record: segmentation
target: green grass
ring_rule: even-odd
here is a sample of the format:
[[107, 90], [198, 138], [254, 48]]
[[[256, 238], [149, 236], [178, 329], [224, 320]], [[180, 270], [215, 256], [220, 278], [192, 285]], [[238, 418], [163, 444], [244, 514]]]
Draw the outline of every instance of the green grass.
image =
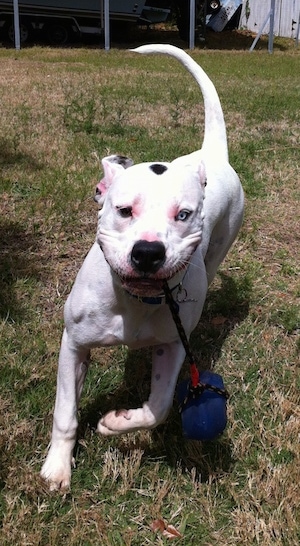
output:
[[239, 173], [246, 193], [246, 214], [239, 238], [227, 257], [209, 293], [201, 321], [191, 338], [201, 368], [211, 367], [222, 374], [230, 394], [227, 429], [220, 439], [208, 443], [184, 442], [176, 401], [166, 424], [151, 432], [140, 432], [112, 439], [98, 438], [95, 429], [100, 413], [115, 407], [135, 407], [149, 396], [150, 356], [148, 351], [129, 352], [125, 347], [93, 350], [92, 361], [80, 405], [78, 442], [70, 492], [51, 494], [39, 475], [50, 437], [56, 382], [57, 360], [63, 324], [62, 317], [63, 305], [85, 255], [95, 238], [97, 210], [92, 198], [100, 173], [99, 159], [109, 153], [123, 153], [138, 161], [169, 160], [199, 148], [202, 139], [203, 113], [202, 99], [194, 82], [175, 61], [160, 56], [142, 57], [114, 47], [108, 54], [102, 50], [30, 48], [19, 51], [0, 49], [1, 71], [0, 177], [1, 191], [0, 240], [0, 488], [1, 545], [137, 546], [168, 543], [168, 539], [150, 527], [157, 518], [175, 526], [184, 537], [177, 542], [191, 546], [232, 545], [297, 546], [300, 539], [299, 435], [300, 431], [299, 322], [299, 52], [291, 41], [276, 40], [274, 55], [266, 53], [266, 41], [252, 54], [233, 45], [214, 51], [210, 34], [206, 51], [197, 49], [192, 54], [212, 78], [220, 94], [226, 120], [232, 164]]

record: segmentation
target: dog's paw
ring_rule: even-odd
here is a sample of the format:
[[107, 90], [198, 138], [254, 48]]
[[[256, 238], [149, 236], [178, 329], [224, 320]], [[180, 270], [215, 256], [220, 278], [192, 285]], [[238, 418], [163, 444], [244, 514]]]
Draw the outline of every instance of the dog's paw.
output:
[[67, 472], [63, 469], [57, 470], [59, 469], [53, 470], [44, 469], [43, 466], [41, 473], [42, 478], [48, 482], [50, 491], [58, 491], [61, 489], [69, 489], [71, 481], [71, 472]]
[[130, 414], [132, 410], [127, 410], [123, 409], [121, 410], [108, 412], [99, 420], [97, 428], [97, 432], [103, 435], [107, 436], [114, 435], [118, 435], [132, 430], [131, 416]]
[[62, 461], [58, 455], [56, 456], [50, 449], [50, 451], [42, 468], [41, 472], [41, 476], [49, 485], [50, 491], [55, 491], [69, 489], [71, 480], [71, 465]]
[[41, 475], [44, 480], [49, 484], [50, 491], [56, 491], [70, 488], [71, 474], [71, 469], [67, 470], [64, 468], [60, 468], [50, 469], [46, 462], [41, 471]]
[[126, 409], [111, 411], [106, 414], [98, 421], [97, 432], [106, 436], [122, 434], [135, 431], [139, 429], [152, 428], [156, 425], [155, 420], [152, 413], [144, 407], [135, 409], [125, 410]]

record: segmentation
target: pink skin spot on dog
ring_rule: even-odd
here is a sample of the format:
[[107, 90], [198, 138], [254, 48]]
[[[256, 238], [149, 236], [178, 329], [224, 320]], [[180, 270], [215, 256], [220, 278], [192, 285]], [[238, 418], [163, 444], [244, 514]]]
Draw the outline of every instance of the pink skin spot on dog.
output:
[[142, 213], [143, 208], [141, 203], [139, 199], [136, 199], [133, 204], [132, 209], [132, 214], [134, 218], [138, 218]]
[[106, 191], [106, 187], [104, 181], [106, 179], [102, 178], [96, 186], [96, 187], [99, 191], [101, 194], [105, 192]]
[[145, 233], [141, 233], [140, 239], [145, 241], [150, 242], [158, 241], [159, 239], [157, 235], [157, 233], [149, 232], [143, 232]]
[[169, 208], [168, 213], [168, 217], [170, 220], [174, 219], [177, 215], [179, 211], [179, 206], [176, 204]]

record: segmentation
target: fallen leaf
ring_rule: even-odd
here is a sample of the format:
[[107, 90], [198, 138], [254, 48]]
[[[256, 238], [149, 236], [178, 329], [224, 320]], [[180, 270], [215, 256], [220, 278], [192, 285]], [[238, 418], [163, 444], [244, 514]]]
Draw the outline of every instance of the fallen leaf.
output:
[[165, 522], [161, 519], [157, 519], [153, 521], [150, 526], [153, 531], [155, 532], [159, 531], [163, 533], [166, 527]]
[[167, 525], [167, 527], [165, 529], [162, 534], [167, 538], [171, 539], [178, 538], [182, 538], [182, 536], [180, 532], [172, 525]]
[[156, 532], [158, 531], [162, 533], [163, 536], [171, 540], [177, 538], [182, 538], [182, 534], [172, 525], [168, 525], [161, 519], [157, 519], [152, 522], [150, 526], [153, 531]]

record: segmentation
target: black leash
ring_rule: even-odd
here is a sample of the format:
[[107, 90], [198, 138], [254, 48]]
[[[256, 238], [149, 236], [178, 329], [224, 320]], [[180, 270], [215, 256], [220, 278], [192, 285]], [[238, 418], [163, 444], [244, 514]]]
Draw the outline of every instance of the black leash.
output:
[[180, 413], [187, 402], [191, 397], [195, 398], [201, 395], [205, 390], [209, 390], [228, 399], [229, 395], [228, 391], [207, 383], [202, 383], [200, 380], [200, 375], [196, 365], [196, 362], [191, 350], [189, 342], [179, 316], [179, 305], [174, 299], [171, 291], [166, 280], [163, 282], [163, 288], [166, 299], [166, 303], [168, 304], [179, 335], [183, 345], [190, 364], [190, 368], [191, 382], [184, 400], [180, 407]]

